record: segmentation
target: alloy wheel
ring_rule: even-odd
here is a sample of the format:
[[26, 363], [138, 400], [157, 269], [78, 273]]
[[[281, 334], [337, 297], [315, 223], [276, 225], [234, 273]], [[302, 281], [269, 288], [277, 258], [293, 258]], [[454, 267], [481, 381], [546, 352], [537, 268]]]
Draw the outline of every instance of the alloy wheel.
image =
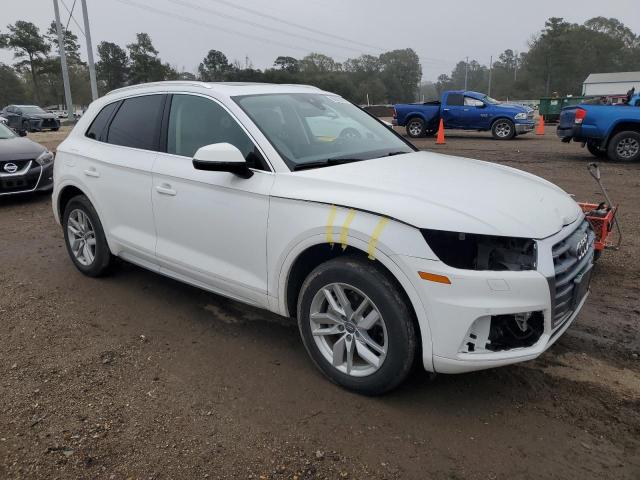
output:
[[315, 342], [323, 357], [340, 372], [355, 377], [364, 377], [372, 374], [381, 368], [387, 354], [388, 344], [387, 328], [379, 310], [368, 296], [354, 287], [343, 283], [334, 283], [325, 286], [316, 293], [312, 301], [309, 319], [312, 334]]
[[505, 122], [501, 122], [496, 125], [495, 130], [496, 135], [501, 138], [505, 138], [509, 136], [511, 133], [511, 126], [509, 123]]
[[67, 224], [68, 240], [71, 251], [78, 263], [84, 266], [89, 266], [94, 262], [96, 254], [96, 234], [93, 225], [85, 212], [79, 209], [74, 209], [69, 215]]
[[637, 155], [640, 150], [640, 144], [637, 139], [628, 137], [620, 140], [616, 146], [616, 152], [619, 157], [626, 159], [632, 158]]

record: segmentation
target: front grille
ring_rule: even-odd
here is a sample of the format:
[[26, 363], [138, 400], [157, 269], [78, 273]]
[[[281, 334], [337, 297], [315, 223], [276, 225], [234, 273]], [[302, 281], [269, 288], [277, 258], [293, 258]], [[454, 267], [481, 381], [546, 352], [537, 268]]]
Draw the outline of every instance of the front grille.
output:
[[17, 166], [17, 170], [18, 172], [24, 169], [28, 163], [32, 161], [33, 160], [27, 159], [25, 160], [14, 160], [0, 161], [0, 174], [4, 174], [9, 173], [6, 169], [5, 171], [5, 165], [9, 164], [13, 164]]
[[527, 117], [530, 121], [531, 120], [534, 118], [534, 114], [533, 112], [529, 112], [527, 115]]
[[[585, 220], [567, 237], [554, 245], [552, 250], [555, 274], [552, 289], [553, 309], [552, 328], [558, 328], [573, 312], [576, 303], [582, 298], [575, 298], [576, 294], [581, 292], [576, 291], [576, 280], [591, 269], [593, 261], [595, 235], [588, 221]], [[586, 236], [587, 240], [586, 250], [578, 251], [579, 244]]]

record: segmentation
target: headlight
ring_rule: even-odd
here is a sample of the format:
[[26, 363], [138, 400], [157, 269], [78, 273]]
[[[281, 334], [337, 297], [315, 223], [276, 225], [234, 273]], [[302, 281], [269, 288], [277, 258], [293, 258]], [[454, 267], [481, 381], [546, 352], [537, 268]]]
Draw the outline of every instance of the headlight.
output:
[[536, 268], [536, 245], [533, 240], [521, 238], [473, 234], [423, 229], [422, 233], [429, 246], [441, 261], [451, 267], [472, 270], [513, 271], [531, 270]]
[[44, 152], [36, 159], [37, 163], [42, 166], [46, 165], [54, 161], [54, 154], [48, 150]]
[[527, 113], [523, 112], [516, 114], [514, 118], [517, 120], [526, 120], [527, 118]]

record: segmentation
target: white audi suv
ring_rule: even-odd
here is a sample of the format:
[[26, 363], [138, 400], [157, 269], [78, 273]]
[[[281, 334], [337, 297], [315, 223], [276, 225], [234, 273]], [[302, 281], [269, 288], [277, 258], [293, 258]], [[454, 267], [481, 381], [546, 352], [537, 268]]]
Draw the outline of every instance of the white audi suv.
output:
[[114, 256], [206, 290], [297, 319], [303, 343], [316, 366], [333, 382], [363, 394], [380, 394], [402, 383], [417, 360], [431, 372], [456, 373], [510, 364], [538, 357], [570, 326], [587, 297], [593, 261], [593, 234], [579, 207], [566, 192], [541, 178], [507, 167], [470, 159], [419, 151], [381, 121], [337, 95], [310, 86], [230, 83], [181, 82], [139, 85], [116, 90], [93, 103], [58, 150], [54, 171], [53, 210], [62, 225], [70, 258], [82, 273], [96, 277], [108, 271]]

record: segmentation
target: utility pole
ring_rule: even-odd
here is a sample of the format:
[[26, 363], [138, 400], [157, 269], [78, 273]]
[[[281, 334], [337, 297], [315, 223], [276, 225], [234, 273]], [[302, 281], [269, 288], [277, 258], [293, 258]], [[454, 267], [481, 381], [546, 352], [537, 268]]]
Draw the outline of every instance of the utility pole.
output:
[[490, 96], [491, 95], [491, 91], [492, 73], [492, 55], [490, 58], [489, 78], [488, 90], [488, 94], [486, 95]]
[[86, 0], [81, 0], [82, 2], [83, 14], [85, 31], [85, 35], [87, 47], [88, 62], [91, 86], [92, 98], [95, 101], [98, 97], [97, 83], [95, 66], [94, 62], [93, 51], [88, 13], [86, 2]]
[[465, 68], [465, 75], [464, 88], [465, 92], [467, 90], [468, 80], [468, 56], [466, 57]]
[[58, 0], [53, 0], [55, 15], [58, 40], [62, 71], [63, 80], [68, 116], [69, 119], [73, 119], [73, 104], [71, 94], [65, 48], [64, 47], [64, 40], [62, 27], [60, 19]]

